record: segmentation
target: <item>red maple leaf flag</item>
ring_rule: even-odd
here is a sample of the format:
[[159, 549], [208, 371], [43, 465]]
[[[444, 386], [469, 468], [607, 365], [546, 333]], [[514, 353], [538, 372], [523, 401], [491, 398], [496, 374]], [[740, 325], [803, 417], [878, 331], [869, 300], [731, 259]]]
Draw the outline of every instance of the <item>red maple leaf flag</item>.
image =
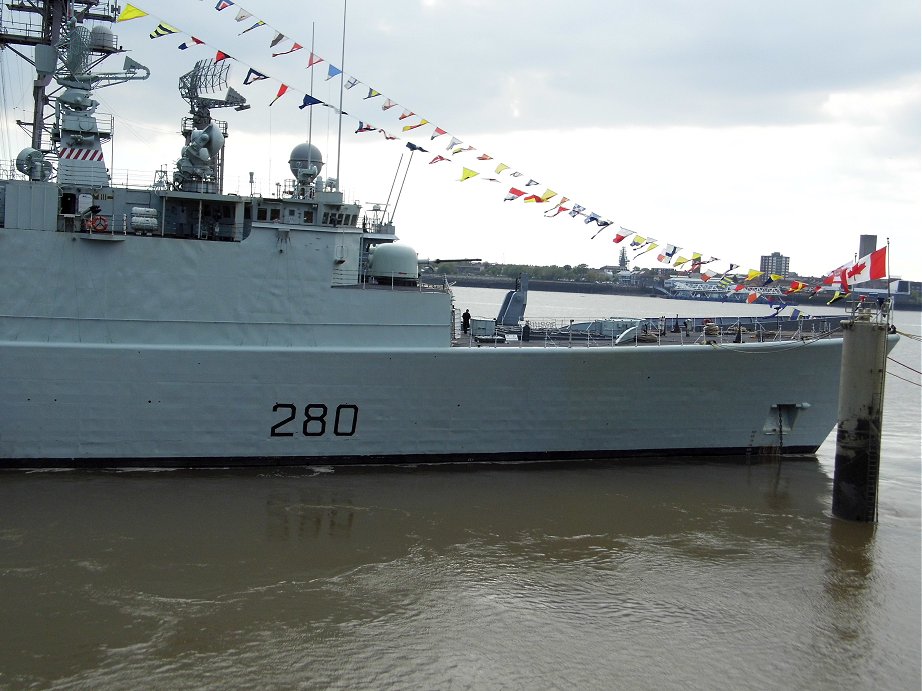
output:
[[886, 278], [888, 274], [887, 267], [887, 247], [885, 246], [858, 260], [857, 262], [849, 273], [852, 285]]
[[849, 287], [847, 274], [848, 270], [843, 268], [840, 274], [840, 280], [841, 290], [844, 292], [851, 292], [851, 288]]

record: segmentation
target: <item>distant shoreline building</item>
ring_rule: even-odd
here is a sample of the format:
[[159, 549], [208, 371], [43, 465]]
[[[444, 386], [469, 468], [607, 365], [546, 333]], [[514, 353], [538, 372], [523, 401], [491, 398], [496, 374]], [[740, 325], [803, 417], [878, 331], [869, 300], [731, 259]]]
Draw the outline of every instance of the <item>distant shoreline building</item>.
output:
[[790, 257], [782, 255], [780, 252], [774, 252], [770, 255], [761, 255], [760, 271], [765, 274], [775, 274], [787, 278], [790, 272], [789, 266], [790, 262]]
[[859, 258], [868, 256], [877, 249], [877, 235], [864, 234], [860, 235], [858, 256]]

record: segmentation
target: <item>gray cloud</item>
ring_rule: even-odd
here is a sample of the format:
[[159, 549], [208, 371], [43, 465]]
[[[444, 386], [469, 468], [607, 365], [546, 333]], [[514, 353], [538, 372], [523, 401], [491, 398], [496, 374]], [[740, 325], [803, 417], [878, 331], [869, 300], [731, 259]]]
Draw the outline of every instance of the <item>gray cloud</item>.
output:
[[[437, 117], [462, 123], [465, 128], [538, 128], [557, 125], [598, 126], [624, 124], [719, 125], [810, 122], [821, 118], [819, 107], [828, 93], [896, 80], [919, 72], [919, 5], [914, 2], [891, 2], [881, 5], [830, 2], [798, 3], [793, 2], [603, 3], [579, 1], [568, 3], [562, 16], [559, 3], [496, 3], [471, 10], [463, 3], [404, 10], [399, 35], [378, 30], [373, 19], [358, 17], [350, 28], [350, 60], [357, 73], [371, 73], [380, 85], [430, 108]], [[509, 80], [518, 85], [519, 119], [505, 119], [510, 109]]]
[[[628, 125], [685, 125], [712, 126], [814, 123], [829, 117], [822, 108], [831, 92], [880, 88], [918, 78], [920, 67], [919, 4], [913, 0], [893, 0], [880, 4], [832, 1], [755, 3], [736, 0], [704, 0], [699, 3], [572, 0], [565, 4], [545, 0], [489, 2], [474, 0], [392, 0], [385, 4], [368, 0], [350, 0], [345, 71], [452, 132], [467, 133], [560, 127], [598, 127]], [[265, 28], [238, 38], [241, 25], [232, 21], [232, 9], [217, 14], [211, 3], [165, 0], [148, 9], [273, 75], [287, 68], [282, 78], [306, 85], [305, 60], [269, 57], [268, 42], [273, 30]], [[141, 21], [132, 26], [139, 53], [155, 71], [144, 98], [130, 99], [123, 116], [136, 120], [148, 119], [152, 107], [178, 115], [184, 110], [175, 88], [176, 78], [211, 50], [177, 51], [175, 37], [147, 41]], [[336, 65], [340, 63], [342, 4], [316, 4], [294, 17], [287, 2], [254, 3], [241, 4], [307, 47], [311, 39], [311, 21], [316, 21], [317, 53]], [[911, 122], [918, 114], [918, 103], [896, 127], [918, 130]], [[236, 66], [236, 79], [242, 79], [245, 67]]]

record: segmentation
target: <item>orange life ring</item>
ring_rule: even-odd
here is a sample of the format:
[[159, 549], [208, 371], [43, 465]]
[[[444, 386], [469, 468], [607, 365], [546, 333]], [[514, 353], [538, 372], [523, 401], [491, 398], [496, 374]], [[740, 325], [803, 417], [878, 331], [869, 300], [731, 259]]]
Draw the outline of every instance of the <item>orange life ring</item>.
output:
[[89, 230], [96, 232], [106, 232], [108, 229], [108, 221], [105, 217], [99, 216], [94, 216], [86, 221], [86, 224]]

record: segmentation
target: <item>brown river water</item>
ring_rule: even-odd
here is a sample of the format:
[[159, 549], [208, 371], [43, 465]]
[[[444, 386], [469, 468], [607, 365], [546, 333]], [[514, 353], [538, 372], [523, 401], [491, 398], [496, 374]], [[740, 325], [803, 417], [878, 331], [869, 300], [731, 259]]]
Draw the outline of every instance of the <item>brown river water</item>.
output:
[[[851, 524], [830, 517], [834, 436], [814, 458], [753, 464], [665, 459], [633, 465], [605, 464], [378, 468], [131, 472], [0, 472], [0, 688], [332, 688], [919, 689], [921, 652], [920, 387], [890, 377], [887, 382], [878, 524]], [[528, 313], [535, 318], [734, 314], [748, 307], [636, 298], [531, 293]], [[503, 291], [456, 288], [459, 307], [486, 316], [494, 314]], [[891, 356], [920, 370], [919, 342], [903, 338]], [[919, 315], [897, 315], [900, 329], [919, 334]]]

